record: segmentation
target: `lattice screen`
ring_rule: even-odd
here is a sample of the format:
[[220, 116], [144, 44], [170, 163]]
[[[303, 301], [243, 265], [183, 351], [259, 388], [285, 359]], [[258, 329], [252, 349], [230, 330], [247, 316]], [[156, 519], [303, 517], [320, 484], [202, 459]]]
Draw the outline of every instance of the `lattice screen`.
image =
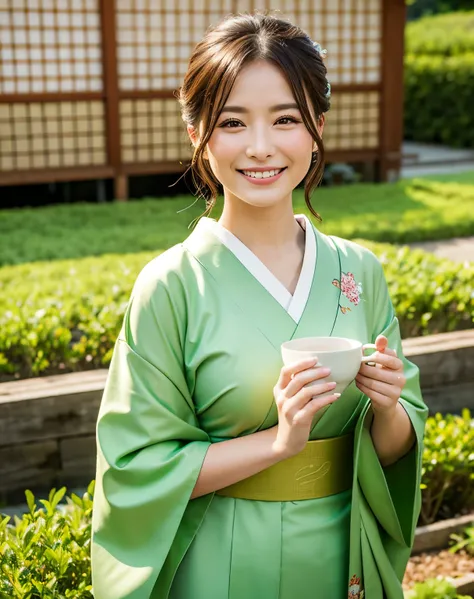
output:
[[331, 109], [326, 116], [326, 123], [323, 135], [327, 150], [366, 149], [378, 148], [379, 140], [379, 92], [369, 92], [347, 93], [343, 92], [335, 95], [332, 101]]
[[179, 110], [179, 105], [175, 99], [154, 99], [152, 100], [122, 100], [120, 105], [122, 140], [122, 157], [125, 163], [176, 160], [192, 155], [189, 149], [189, 138], [185, 131]]
[[381, 10], [382, 0], [306, 0], [264, 3], [226, 0], [222, 2], [195, 0], [117, 0], [117, 30], [120, 84], [121, 89], [140, 89], [147, 90], [179, 87], [186, 68], [187, 62], [193, 48], [203, 35], [208, 26], [218, 21], [235, 6], [238, 12], [252, 11], [256, 8], [278, 8], [282, 14], [305, 29], [312, 38], [323, 44], [328, 50], [327, 64], [333, 83], [367, 83], [380, 81], [381, 29]]
[[101, 164], [106, 163], [104, 121], [104, 107], [102, 101], [74, 102], [21, 102], [21, 94], [75, 92], [93, 92], [102, 89], [102, 59], [98, 0], [0, 0], [0, 94], [18, 94], [20, 101], [9, 104], [0, 104], [0, 171], [35, 168], [55, 168]]
[[[209, 27], [231, 12], [251, 12], [257, 8], [279, 9], [282, 15], [297, 23], [328, 50], [326, 62], [332, 86], [367, 84], [377, 87], [381, 78], [381, 22], [382, 0], [266, 0], [259, 2], [240, 0], [108, 0], [115, 5], [119, 104], [119, 120], [122, 160], [125, 164], [187, 161], [192, 149], [172, 93], [181, 84], [191, 51]], [[30, 98], [33, 93], [94, 93], [101, 99], [103, 90], [102, 44], [99, 0], [0, 0], [0, 94], [16, 95], [12, 103], [0, 103], [0, 171], [34, 168], [55, 168], [106, 164], [105, 111], [106, 105], [102, 99], [39, 102]], [[325, 136], [328, 151], [377, 148], [379, 143], [379, 110], [380, 96], [378, 91], [351, 91], [346, 89], [333, 94], [332, 109], [328, 114]], [[137, 90], [143, 98], [130, 98]], [[153, 97], [158, 91], [161, 98]]]
[[[315, 40], [319, 41], [328, 51], [326, 62], [332, 86], [342, 84], [376, 83], [380, 82], [381, 28], [381, 0], [300, 0], [296, 2], [283, 1], [260, 4], [241, 0], [220, 2], [185, 0], [117, 0], [117, 29], [119, 85], [122, 91], [135, 90], [175, 89], [180, 86], [192, 50], [210, 24], [214, 24], [230, 11], [251, 12], [256, 8], [277, 8], [286, 17], [298, 24]], [[122, 100], [121, 111], [123, 157], [125, 162], [174, 159], [176, 155], [183, 158], [190, 155], [188, 135], [183, 135], [177, 107], [167, 100]], [[334, 94], [326, 135], [327, 150], [374, 148], [378, 146], [379, 115], [378, 111], [379, 95], [376, 91], [363, 94]], [[167, 116], [162, 123], [160, 115]]]
[[102, 72], [100, 38], [100, 22], [98, 8], [98, 0], [0, 0], [0, 36], [1, 42], [0, 93], [95, 91], [102, 89]]
[[0, 170], [6, 171], [18, 169], [41, 168], [54, 168], [106, 163], [103, 102], [91, 102], [28, 103], [0, 104]]

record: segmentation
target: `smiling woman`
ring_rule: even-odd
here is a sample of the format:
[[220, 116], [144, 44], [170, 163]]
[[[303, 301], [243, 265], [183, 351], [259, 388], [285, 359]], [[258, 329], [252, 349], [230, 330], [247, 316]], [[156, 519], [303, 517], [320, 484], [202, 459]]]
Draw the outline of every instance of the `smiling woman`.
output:
[[[421, 398], [417, 367], [403, 356], [399, 329], [381, 264], [372, 252], [350, 241], [322, 234], [304, 214], [293, 214], [293, 190], [304, 179], [306, 205], [317, 219], [309, 197], [321, 178], [324, 163], [323, 128], [330, 95], [322, 49], [299, 27], [269, 14], [232, 15], [210, 30], [194, 50], [179, 96], [183, 118], [195, 150], [191, 166], [209, 206], [190, 236], [147, 264], [136, 279], [114, 350], [97, 424], [98, 458], [93, 518], [92, 573], [95, 599], [348, 599], [402, 599], [402, 575], [409, 556], [420, 506], [421, 454], [427, 409]], [[357, 339], [357, 347], [373, 342], [377, 350], [370, 358], [375, 367], [362, 364], [354, 381], [338, 394], [333, 375], [314, 358], [282, 366], [281, 346], [290, 339], [324, 336]], [[219, 186], [223, 188], [224, 208], [219, 222], [207, 216], [215, 203]]]
[[[265, 35], [257, 35], [258, 29], [257, 21], [247, 19], [248, 32], [245, 36], [231, 19], [223, 23], [197, 46], [178, 96], [187, 129], [195, 147], [191, 165], [198, 189], [207, 201], [206, 217], [214, 205], [219, 187], [223, 187], [230, 201], [233, 195], [242, 197], [241, 185], [246, 186], [245, 198], [250, 192], [247, 182], [257, 186], [254, 193], [246, 200], [255, 205], [267, 206], [272, 202], [279, 202], [290, 196], [293, 189], [305, 178], [305, 202], [313, 215], [320, 217], [311, 205], [310, 196], [321, 180], [324, 166], [324, 148], [322, 137], [324, 114], [330, 107], [330, 88], [323, 59], [324, 52], [299, 28], [288, 23], [277, 31], [276, 25], [273, 33], [280, 37], [271, 41], [272, 31]], [[268, 180], [262, 183], [263, 176], [250, 173], [267, 173]], [[284, 174], [275, 174], [270, 171], [282, 169]], [[224, 51], [227, 58], [221, 61]]]

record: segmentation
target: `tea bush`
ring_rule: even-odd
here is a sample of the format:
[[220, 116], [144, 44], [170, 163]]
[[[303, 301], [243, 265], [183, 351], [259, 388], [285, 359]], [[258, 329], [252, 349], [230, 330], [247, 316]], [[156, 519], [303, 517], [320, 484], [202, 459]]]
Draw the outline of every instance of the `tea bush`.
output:
[[407, 54], [447, 56], [456, 56], [474, 51], [474, 11], [470, 10], [429, 16], [407, 24], [405, 31], [405, 49]]
[[[134, 254], [101, 256], [83, 259], [7, 266], [0, 269], [0, 380], [6, 380], [105, 367], [110, 363], [114, 343], [119, 331], [133, 283], [141, 268], [155, 256], [155, 251]], [[474, 265], [456, 264], [422, 251], [358, 240], [378, 254], [384, 266], [393, 302], [400, 320], [403, 338], [472, 327], [474, 316]]]
[[456, 147], [474, 147], [474, 113], [472, 109], [472, 99], [474, 95], [474, 52], [455, 56], [419, 55], [407, 55], [405, 59], [405, 102], [404, 111], [406, 139], [429, 143], [438, 143]]
[[86, 494], [81, 498], [74, 494], [67, 498], [67, 507], [58, 510], [58, 504], [65, 495], [66, 489], [52, 489], [48, 500], [39, 500], [43, 507], [38, 509], [31, 491], [25, 491], [29, 510], [22, 518], [15, 517], [13, 526], [9, 524], [9, 518], [0, 519], [0, 599], [93, 599], [90, 569], [90, 549], [92, 502], [94, 485], [92, 482]]
[[404, 593], [404, 599], [472, 599], [468, 596], [458, 594], [456, 589], [452, 583], [446, 580], [433, 579], [429, 579], [422, 583], [416, 583], [412, 589]]
[[440, 143], [456, 147], [474, 147], [474, 113], [472, 109], [472, 100], [474, 93], [474, 11], [426, 17], [407, 25], [406, 33], [405, 80], [405, 135], [407, 139], [423, 142]]
[[439, 413], [428, 419], [425, 431], [425, 441], [422, 472], [422, 505], [420, 519], [420, 524], [428, 524], [437, 520], [453, 517], [457, 515], [474, 511], [474, 421], [469, 410], [465, 409], [461, 416], [449, 414], [444, 416]]

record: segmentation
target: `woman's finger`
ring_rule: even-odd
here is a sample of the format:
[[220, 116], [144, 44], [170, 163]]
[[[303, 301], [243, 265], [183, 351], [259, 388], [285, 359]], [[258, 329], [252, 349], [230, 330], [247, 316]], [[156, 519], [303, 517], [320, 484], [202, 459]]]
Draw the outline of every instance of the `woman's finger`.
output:
[[330, 375], [330, 369], [323, 367], [314, 367], [298, 373], [293, 377], [284, 390], [284, 395], [289, 398], [295, 396], [302, 388], [311, 383], [327, 377]]
[[293, 421], [294, 424], [301, 424], [306, 420], [312, 420], [314, 414], [325, 406], [335, 402], [340, 397], [340, 393], [314, 398], [309, 402], [300, 410], [296, 414]]
[[396, 386], [379, 380], [370, 379], [366, 377], [358, 376], [356, 380], [356, 384], [359, 388], [363, 387], [371, 392], [370, 398], [374, 392], [381, 395], [393, 400], [398, 400], [400, 396], [401, 391], [401, 387]]
[[375, 403], [380, 407], [385, 408], [391, 408], [395, 403], [392, 398], [388, 397], [383, 394], [366, 387], [361, 383], [356, 383], [357, 387], [368, 397]]
[[334, 391], [336, 384], [333, 382], [326, 382], [309, 386], [302, 389], [295, 395], [284, 401], [282, 408], [284, 415], [291, 419], [295, 414], [314, 399], [316, 399], [323, 394], [330, 393]]
[[406, 379], [403, 374], [403, 371], [399, 371], [391, 370], [387, 368], [375, 368], [365, 365], [360, 368], [356, 378], [361, 376], [370, 379], [379, 380], [403, 388], [406, 382]]
[[300, 372], [312, 367], [317, 363], [317, 358], [315, 357], [313, 358], [309, 358], [304, 360], [287, 366], [283, 366], [280, 371], [280, 375], [277, 384], [281, 389], [287, 387], [288, 383], [292, 380], [293, 376]]
[[399, 358], [394, 355], [391, 355], [386, 352], [384, 353], [376, 352], [370, 356], [370, 362], [373, 363], [379, 364], [384, 367], [393, 370], [398, 370], [403, 369], [403, 362]]
[[388, 339], [383, 335], [378, 335], [375, 341], [375, 346], [376, 344], [377, 351], [383, 352], [387, 350], [386, 349], [388, 344]]

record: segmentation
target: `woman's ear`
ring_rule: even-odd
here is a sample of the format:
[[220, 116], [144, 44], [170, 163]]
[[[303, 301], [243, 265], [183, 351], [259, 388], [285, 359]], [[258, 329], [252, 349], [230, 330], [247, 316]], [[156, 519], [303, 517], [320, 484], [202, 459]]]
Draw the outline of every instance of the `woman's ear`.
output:
[[318, 131], [321, 138], [322, 136], [322, 135], [325, 123], [325, 115], [326, 114], [322, 113], [318, 121]]
[[[325, 116], [323, 112], [319, 118], [316, 125], [317, 125], [317, 129], [320, 137], [322, 137], [325, 121]], [[313, 145], [313, 152], [317, 152], [318, 150], [316, 142], [314, 142]]]
[[[198, 137], [196, 131], [194, 127], [190, 125], [187, 125], [187, 131], [192, 143], [196, 148], [198, 144]], [[205, 148], [203, 154], [203, 158], [207, 160], [208, 160], [207, 148]]]
[[187, 132], [193, 145], [196, 147], [197, 143], [197, 138], [195, 130], [191, 125], [187, 125]]

